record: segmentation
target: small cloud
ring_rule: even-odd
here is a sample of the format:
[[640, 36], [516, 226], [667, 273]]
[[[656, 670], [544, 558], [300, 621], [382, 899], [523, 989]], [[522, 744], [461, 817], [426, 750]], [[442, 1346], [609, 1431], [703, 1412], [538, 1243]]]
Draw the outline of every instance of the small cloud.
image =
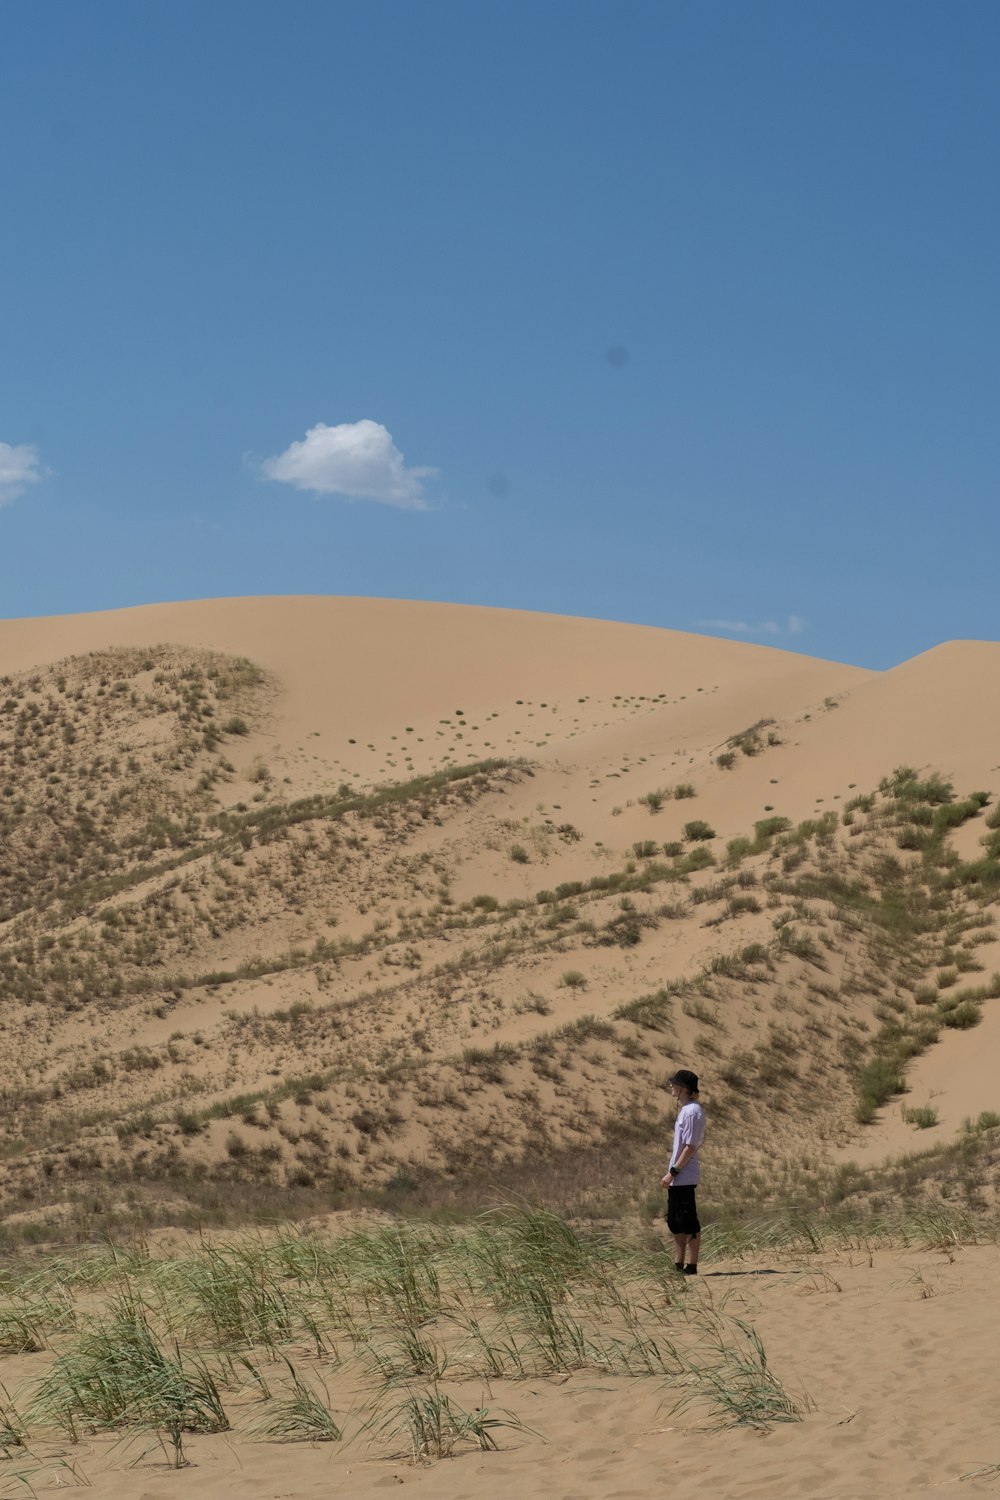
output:
[[32, 445], [11, 445], [0, 441], [0, 507], [12, 501], [29, 486], [42, 480], [46, 472], [41, 468], [37, 451]]
[[697, 621], [698, 628], [737, 634], [762, 635], [800, 634], [805, 628], [806, 622], [802, 616], [790, 615], [785, 626], [774, 620], [770, 619], [754, 623], [743, 620], [710, 618]]
[[320, 423], [307, 430], [304, 440], [294, 442], [281, 454], [264, 460], [260, 467], [264, 477], [315, 493], [340, 495], [350, 499], [362, 499], [406, 509], [424, 510], [429, 508], [423, 493], [423, 480], [438, 471], [428, 468], [407, 467], [388, 430], [381, 424], [367, 418], [357, 422], [328, 425]]

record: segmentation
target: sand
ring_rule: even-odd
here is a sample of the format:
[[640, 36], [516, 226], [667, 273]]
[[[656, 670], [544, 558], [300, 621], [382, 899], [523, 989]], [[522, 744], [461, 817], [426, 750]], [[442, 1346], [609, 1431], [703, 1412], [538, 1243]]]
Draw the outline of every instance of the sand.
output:
[[[948, 1251], [856, 1250], [799, 1259], [761, 1257], [704, 1266], [705, 1274], [686, 1293], [753, 1321], [767, 1348], [771, 1366], [805, 1411], [801, 1422], [758, 1430], [712, 1431], [671, 1410], [672, 1397], [652, 1380], [620, 1380], [578, 1376], [496, 1383], [479, 1395], [485, 1405], [513, 1410], [534, 1432], [500, 1432], [500, 1451], [415, 1464], [405, 1454], [372, 1456], [361, 1441], [348, 1445], [252, 1443], [238, 1433], [187, 1440], [192, 1467], [168, 1471], [158, 1452], [139, 1459], [108, 1439], [95, 1439], [71, 1451], [77, 1470], [104, 1500], [315, 1500], [333, 1494], [368, 1497], [399, 1489], [440, 1500], [521, 1495], [528, 1500], [643, 1500], [668, 1488], [697, 1489], [725, 1500], [778, 1495], [829, 1500], [886, 1500], [995, 1494], [1000, 1453], [996, 1432], [995, 1352], [1000, 1338], [1000, 1251], [993, 1245]], [[31, 1479], [39, 1493], [53, 1492], [73, 1480], [52, 1462]], [[5, 1378], [27, 1372], [29, 1361], [9, 1361]]]
[[[637, 842], [679, 840], [685, 818], [708, 820], [718, 849], [775, 811], [795, 822], [834, 811], [903, 764], [952, 777], [958, 794], [1000, 791], [1000, 644], [951, 641], [882, 674], [769, 648], [629, 625], [455, 606], [378, 600], [267, 598], [181, 603], [46, 620], [0, 621], [0, 676], [110, 647], [174, 644], [250, 657], [271, 675], [258, 723], [229, 749], [237, 770], [218, 791], [220, 806], [253, 805], [255, 768], [266, 766], [271, 799], [362, 790], [482, 759], [525, 756], [533, 768], [403, 831], [356, 826], [365, 848], [293, 888], [272, 850], [252, 849], [238, 875], [250, 925], [217, 924], [169, 962], [196, 975], [272, 958], [331, 932], [359, 941], [412, 906], [428, 907], [444, 873], [455, 906], [486, 893], [501, 903], [619, 868]], [[892, 1101], [866, 1129], [853, 1124], [851, 1082], [816, 1022], [831, 1023], [824, 993], [865, 970], [865, 955], [838, 934], [816, 964], [783, 956], [766, 982], [730, 984], [715, 1015], [677, 1005], [668, 1034], [624, 1056], [600, 1036], [563, 1059], [562, 1075], [512, 1065], [498, 1087], [454, 1068], [454, 1057], [471, 1044], [526, 1046], [587, 1013], [606, 1021], [623, 999], [651, 993], [746, 944], [773, 941], [773, 906], [734, 914], [693, 901], [712, 871], [693, 876], [684, 915], [654, 919], [655, 900], [639, 895], [636, 910], [651, 923], [635, 946], [599, 945], [568, 929], [492, 968], [482, 963], [494, 930], [449, 930], [229, 984], [194, 984], [168, 1006], [140, 1003], [49, 1014], [43, 1030], [32, 1007], [4, 1011], [6, 1066], [60, 1086], [87, 1060], [141, 1046], [159, 1059], [151, 1081], [139, 1070], [90, 1088], [82, 1104], [134, 1114], [165, 1080], [190, 1078], [199, 1105], [272, 1085], [274, 1077], [403, 1054], [416, 1030], [441, 1069], [423, 1095], [404, 1081], [346, 1102], [332, 1089], [322, 1111], [284, 1101], [281, 1140], [340, 1129], [360, 1181], [385, 1182], [400, 1161], [438, 1166], [473, 1140], [507, 1136], [516, 1145], [532, 1108], [560, 1149], [591, 1140], [627, 1099], [648, 1108], [666, 1067], [692, 1062], [711, 1079], [726, 1059], [791, 1025], [800, 1045], [797, 1112], [778, 1131], [779, 1150], [870, 1167], [893, 1155], [953, 1140], [966, 1118], [1000, 1108], [1000, 1010], [987, 1001], [979, 1027], [950, 1032], [910, 1065], [907, 1105], [934, 1105], [940, 1122], [918, 1133]], [[1000, 1459], [991, 1444], [1000, 1252], [981, 1245], [955, 1252], [825, 1255], [818, 1260], [709, 1264], [690, 1296], [726, 1301], [760, 1330], [776, 1372], [807, 1409], [802, 1423], [760, 1432], [704, 1432], [692, 1416], [672, 1416], [655, 1382], [539, 1381], [497, 1386], [486, 1404], [511, 1407], [536, 1433], [505, 1433], [501, 1451], [422, 1466], [349, 1447], [250, 1443], [245, 1434], [190, 1440], [191, 1467], [175, 1474], [144, 1460], [135, 1468], [103, 1437], [71, 1455], [98, 1494], [117, 1500], [159, 1496], [304, 1497], [411, 1486], [437, 1496], [639, 1497], [673, 1484], [721, 1495], [950, 1496], [961, 1476]], [[206, 1164], [222, 1159], [233, 1134], [252, 1146], [278, 1137], [252, 1119], [221, 1119], [177, 1147]], [[845, 985], [836, 1024], [870, 1033], [878, 1017], [878, 988]], [[401, 1117], [394, 1139], [369, 1142], [349, 1116], [394, 1105]], [[644, 794], [690, 782], [698, 795], [650, 813]], [[0, 1377], [10, 1387], [31, 1374], [38, 1357], [0, 1360]], [[983, 834], [981, 818], [957, 830], [954, 847], [971, 860]], [[30, 1478], [38, 1493], [72, 1481], [55, 1460]], [[720, 765], [735, 738], [759, 725], [756, 753]], [[1000, 942], [979, 949], [986, 975], [1000, 967]], [[621, 913], [618, 898], [592, 905], [601, 924]], [[316, 1006], [317, 1022], [288, 1022], [290, 1006]], [[986, 1477], [962, 1480], [961, 1494], [993, 1493]], [[157, 876], [140, 893], [150, 901], [169, 877]], [[128, 891], [101, 908], [129, 910]]]

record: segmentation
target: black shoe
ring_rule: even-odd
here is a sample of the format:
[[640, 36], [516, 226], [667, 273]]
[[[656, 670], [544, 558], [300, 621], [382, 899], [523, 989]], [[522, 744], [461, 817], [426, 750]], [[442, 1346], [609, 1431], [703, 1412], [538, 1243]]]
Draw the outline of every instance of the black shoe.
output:
[[683, 1262], [675, 1262], [675, 1270], [680, 1274], [685, 1274], [685, 1267]]
[[689, 1275], [694, 1275], [698, 1274], [698, 1269], [697, 1265], [687, 1265], [679, 1269], [682, 1269], [684, 1274]]

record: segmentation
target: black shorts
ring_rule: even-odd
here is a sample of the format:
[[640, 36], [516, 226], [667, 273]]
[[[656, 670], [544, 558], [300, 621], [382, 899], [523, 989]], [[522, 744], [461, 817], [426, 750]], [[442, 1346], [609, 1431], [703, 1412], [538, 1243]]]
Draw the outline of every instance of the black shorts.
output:
[[696, 1206], [696, 1187], [693, 1185], [668, 1187], [666, 1219], [668, 1227], [673, 1234], [698, 1235], [701, 1229]]

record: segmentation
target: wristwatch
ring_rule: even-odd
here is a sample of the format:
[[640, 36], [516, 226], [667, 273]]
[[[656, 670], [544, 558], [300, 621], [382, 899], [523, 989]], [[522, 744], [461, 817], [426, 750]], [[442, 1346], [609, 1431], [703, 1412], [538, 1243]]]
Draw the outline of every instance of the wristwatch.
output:
[[674, 1177], [679, 1174], [680, 1169], [676, 1166], [671, 1165], [668, 1169], [669, 1175]]

